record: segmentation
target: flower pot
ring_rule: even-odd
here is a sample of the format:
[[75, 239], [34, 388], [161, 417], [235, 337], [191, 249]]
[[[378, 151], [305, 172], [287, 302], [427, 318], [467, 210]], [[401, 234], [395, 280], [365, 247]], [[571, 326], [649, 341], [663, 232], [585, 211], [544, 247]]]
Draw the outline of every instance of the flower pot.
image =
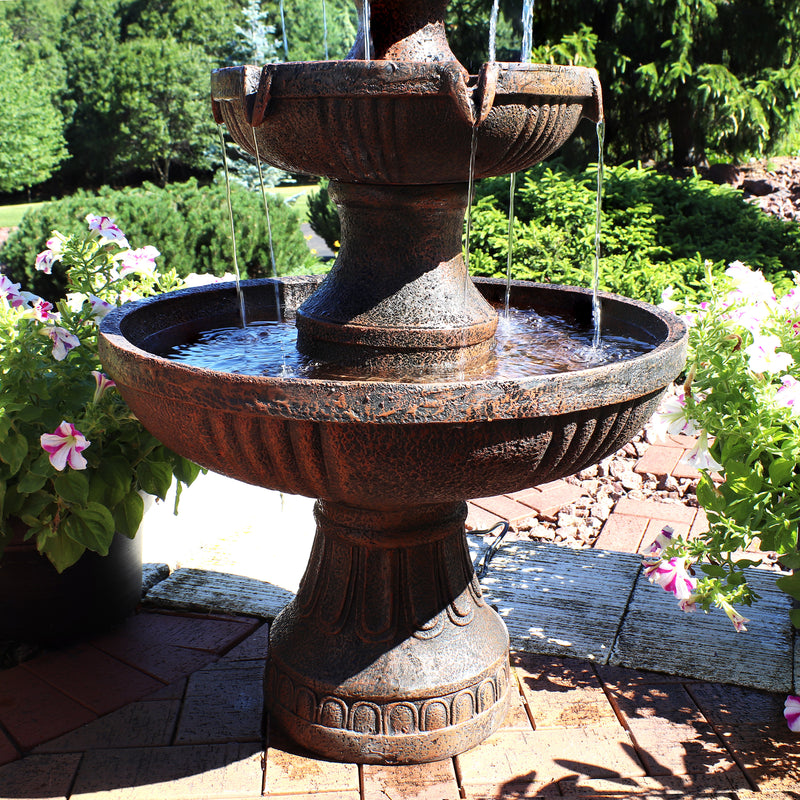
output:
[[47, 558], [39, 554], [33, 541], [24, 542], [21, 530], [13, 537], [0, 561], [0, 639], [46, 646], [63, 645], [97, 633], [108, 628], [131, 613], [141, 599], [142, 569], [140, 537], [130, 539], [120, 534], [115, 535], [107, 557], [87, 550], [76, 564], [59, 574]]

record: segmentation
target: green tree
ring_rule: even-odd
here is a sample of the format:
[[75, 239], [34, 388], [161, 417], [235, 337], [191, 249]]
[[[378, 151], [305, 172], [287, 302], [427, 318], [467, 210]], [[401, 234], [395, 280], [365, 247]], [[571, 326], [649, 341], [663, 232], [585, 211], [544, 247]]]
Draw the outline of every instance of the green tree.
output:
[[0, 126], [0, 192], [12, 192], [32, 187], [48, 179], [66, 155], [63, 133], [63, 117], [52, 102], [53, 92], [48, 90], [49, 77], [46, 70], [34, 63], [28, 63], [20, 46], [12, 40], [11, 33], [6, 23], [0, 21], [0, 61], [3, 65], [3, 77], [0, 81], [0, 106], [3, 110], [3, 122]]
[[215, 131], [208, 103], [208, 77], [213, 65], [210, 56], [197, 46], [180, 44], [171, 38], [135, 38], [119, 46], [115, 70], [114, 92], [111, 110], [117, 133], [117, 144], [112, 165], [118, 173], [137, 169], [152, 169], [163, 186], [168, 182], [172, 166], [179, 162], [190, 167], [205, 166], [204, 153]]
[[127, 0], [120, 13], [122, 41], [138, 38], [170, 38], [179, 43], [198, 47], [208, 54], [217, 67], [224, 62], [235, 41], [236, 30], [244, 0], [145, 0]]
[[533, 60], [556, 63], [580, 63], [597, 67], [604, 89], [610, 151], [616, 160], [670, 157], [676, 165], [703, 163], [709, 154], [730, 157], [767, 152], [779, 146], [786, 136], [800, 135], [800, 4], [792, 0], [561, 0], [537, 0], [534, 12], [534, 40], [539, 43]]
[[[262, 2], [262, 6], [269, 9], [270, 19], [275, 21], [280, 35], [285, 34], [288, 45], [289, 60], [294, 61], [326, 60], [326, 43], [328, 59], [344, 59], [354, 43], [358, 26], [355, 8], [352, 0], [296, 0], [284, 3], [285, 33], [281, 28], [280, 1], [270, 0], [270, 3]], [[279, 54], [283, 60], [283, 47], [281, 46]]]
[[120, 31], [118, 15], [119, 0], [75, 0], [64, 20], [64, 26], [59, 45], [67, 71], [67, 88], [63, 108], [67, 120], [66, 139], [71, 158], [63, 170], [66, 176], [84, 184], [101, 182], [110, 178], [115, 145], [111, 113]]

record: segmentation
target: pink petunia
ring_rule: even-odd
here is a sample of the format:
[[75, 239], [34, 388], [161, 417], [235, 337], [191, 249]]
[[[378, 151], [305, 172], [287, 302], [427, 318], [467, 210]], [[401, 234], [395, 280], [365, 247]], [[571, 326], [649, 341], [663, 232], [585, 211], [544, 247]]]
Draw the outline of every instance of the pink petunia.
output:
[[51, 303], [38, 296], [32, 303], [32, 317], [41, 322], [54, 322], [60, 320], [60, 314], [56, 311]]
[[727, 601], [721, 600], [719, 604], [731, 621], [734, 627], [737, 632], [745, 632], [747, 629], [744, 624], [750, 621], [735, 610]]
[[17, 308], [24, 305], [24, 300], [21, 296], [20, 291], [20, 284], [14, 283], [4, 274], [0, 274], [0, 298], [5, 298], [12, 308]]
[[97, 403], [109, 389], [113, 388], [116, 386], [115, 382], [99, 371], [93, 370], [92, 374], [95, 380], [96, 386], [93, 398], [93, 403]]
[[784, 716], [787, 721], [789, 729], [794, 732], [800, 732], [800, 696], [788, 695], [785, 702]]
[[122, 254], [120, 261], [120, 275], [125, 276], [131, 273], [135, 272], [147, 274], [152, 274], [156, 267], [155, 259], [160, 256], [160, 252], [153, 246], [146, 246], [135, 250], [129, 250]]
[[38, 254], [35, 261], [35, 269], [49, 275], [52, 273], [53, 264], [61, 259], [61, 255], [50, 249], [46, 249]]
[[50, 462], [54, 468], [60, 471], [68, 465], [72, 468], [78, 470], [86, 469], [87, 461], [80, 453], [91, 444], [73, 424], [63, 420], [52, 434], [42, 434], [40, 438], [41, 447], [49, 454]]
[[85, 218], [89, 226], [89, 230], [97, 234], [107, 242], [114, 242], [122, 248], [130, 248], [126, 237], [119, 227], [115, 224], [114, 220], [108, 217], [89, 214]]
[[744, 350], [749, 359], [748, 366], [755, 373], [782, 373], [795, 363], [791, 354], [784, 352], [777, 352], [777, 348], [781, 345], [781, 340], [774, 334], [754, 336], [754, 342]]
[[58, 361], [63, 361], [69, 351], [80, 345], [80, 341], [76, 336], [66, 329], [56, 326], [51, 326], [46, 330], [46, 334], [50, 337], [54, 344], [52, 352], [53, 357]]
[[90, 303], [92, 316], [98, 322], [104, 318], [114, 307], [112, 304], [93, 295], [89, 295], [88, 299]]
[[800, 382], [790, 375], [785, 375], [782, 379], [782, 384], [776, 393], [776, 400], [779, 406], [785, 407], [790, 409], [794, 415], [800, 415]]
[[665, 590], [675, 595], [678, 600], [687, 600], [692, 594], [697, 584], [696, 580], [688, 573], [686, 566], [686, 559], [674, 557], [667, 561], [661, 560], [653, 562], [643, 561], [644, 572], [650, 581], [660, 586]]

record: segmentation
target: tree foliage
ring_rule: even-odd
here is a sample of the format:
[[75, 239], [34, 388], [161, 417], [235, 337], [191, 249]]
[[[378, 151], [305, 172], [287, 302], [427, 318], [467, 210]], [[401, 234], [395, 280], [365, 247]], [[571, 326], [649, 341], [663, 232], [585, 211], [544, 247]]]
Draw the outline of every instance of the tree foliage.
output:
[[604, 89], [611, 156], [618, 160], [670, 157], [676, 165], [701, 164], [710, 155], [735, 158], [770, 151], [800, 132], [800, 4], [792, 0], [558, 0], [538, 0], [534, 13], [535, 61], [582, 64], [597, 67]]
[[55, 92], [45, 67], [28, 59], [20, 46], [12, 40], [8, 26], [0, 20], [0, 61], [3, 65], [3, 76], [0, 82], [0, 106], [3, 110], [3, 121], [0, 127], [0, 192], [13, 192], [34, 186], [49, 178], [66, 154], [62, 132], [63, 118], [53, 101]]

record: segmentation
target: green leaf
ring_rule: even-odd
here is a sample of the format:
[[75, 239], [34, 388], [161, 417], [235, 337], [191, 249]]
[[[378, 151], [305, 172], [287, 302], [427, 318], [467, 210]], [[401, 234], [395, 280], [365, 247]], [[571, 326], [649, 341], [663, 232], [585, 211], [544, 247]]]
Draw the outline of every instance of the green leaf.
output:
[[782, 486], [788, 483], [793, 478], [796, 463], [784, 458], [777, 458], [770, 463], [768, 471], [771, 482], [778, 486]]
[[136, 471], [137, 478], [142, 490], [149, 494], [155, 495], [164, 500], [172, 481], [172, 469], [169, 463], [164, 462], [144, 461], [138, 467]]
[[26, 494], [35, 492], [41, 489], [45, 484], [47, 480], [46, 476], [39, 475], [33, 472], [28, 472], [20, 479], [17, 485], [17, 488], [20, 493]]
[[90, 478], [90, 499], [103, 504], [110, 508], [114, 508], [126, 495], [130, 490], [134, 474], [130, 464], [125, 459], [115, 458], [103, 459], [101, 470], [94, 471]]
[[707, 575], [711, 577], [720, 578], [725, 577], [726, 573], [725, 567], [718, 565], [703, 563], [698, 565], [701, 570]]
[[800, 553], [793, 552], [782, 555], [779, 560], [782, 565], [788, 569], [796, 569], [800, 568]]
[[794, 598], [800, 600], [800, 572], [797, 572], [791, 575], [779, 578], [775, 582], [777, 587]]
[[123, 500], [114, 507], [113, 512], [113, 517], [116, 531], [130, 538], [135, 536], [140, 526], [144, 511], [144, 502], [140, 494], [135, 491], [131, 491]]
[[43, 551], [56, 568], [59, 573], [76, 563], [86, 550], [85, 547], [67, 536], [57, 535], [48, 539]]
[[60, 526], [59, 533], [63, 533], [74, 541], [104, 556], [108, 554], [108, 549], [114, 535], [114, 520], [108, 509], [98, 503], [91, 502], [84, 507], [76, 507]]
[[16, 473], [20, 468], [28, 453], [28, 443], [26, 438], [15, 431], [11, 431], [0, 444], [0, 460], [4, 461], [9, 467], [12, 474]]
[[800, 629], [800, 609], [791, 609], [789, 613], [790, 619], [792, 623], [795, 628]]
[[57, 495], [67, 502], [82, 505], [86, 504], [88, 500], [89, 490], [89, 481], [86, 475], [81, 472], [71, 470], [58, 475], [54, 480], [54, 488]]

